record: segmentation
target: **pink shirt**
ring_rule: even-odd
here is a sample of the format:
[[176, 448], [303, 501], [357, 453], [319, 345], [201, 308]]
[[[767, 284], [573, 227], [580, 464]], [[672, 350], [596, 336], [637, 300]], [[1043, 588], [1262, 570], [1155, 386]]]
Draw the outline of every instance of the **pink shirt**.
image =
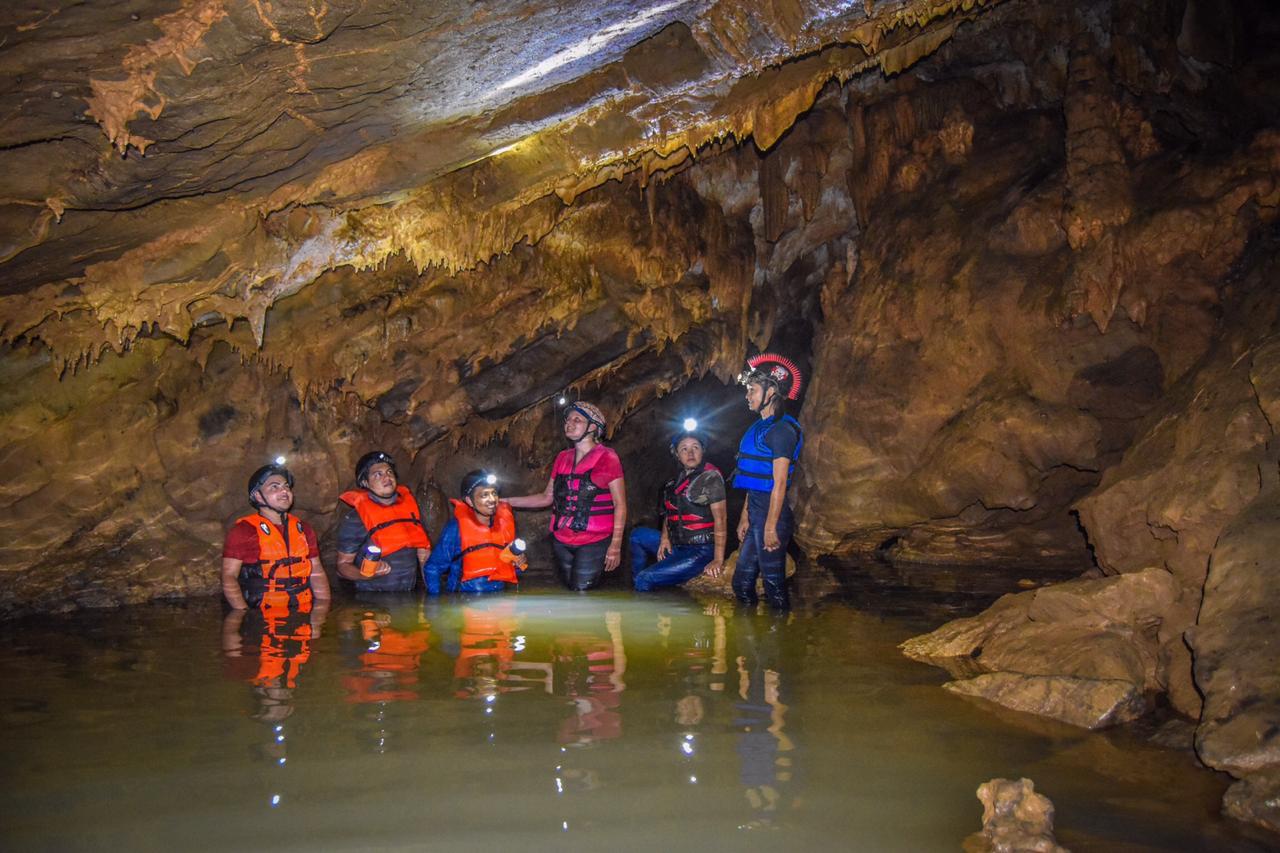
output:
[[[556, 458], [552, 471], [552, 476], [571, 472], [582, 473], [589, 472], [590, 481], [608, 494], [608, 485], [624, 475], [620, 461], [615, 451], [602, 445], [597, 445], [574, 467], [575, 452], [573, 448], [562, 451]], [[580, 532], [569, 529], [567, 525], [558, 530], [555, 529], [555, 517], [553, 513], [551, 525], [552, 534], [565, 545], [576, 546], [598, 542], [612, 535], [614, 517], [612, 514], [591, 516], [586, 530]]]

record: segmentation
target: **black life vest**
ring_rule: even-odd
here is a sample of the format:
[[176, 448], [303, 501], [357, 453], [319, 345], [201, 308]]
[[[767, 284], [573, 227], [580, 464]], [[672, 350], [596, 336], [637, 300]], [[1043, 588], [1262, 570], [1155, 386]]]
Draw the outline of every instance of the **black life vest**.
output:
[[706, 471], [720, 472], [715, 465], [705, 462], [699, 467], [668, 482], [663, 489], [663, 505], [669, 539], [672, 545], [699, 545], [711, 543], [714, 539], [714, 519], [710, 506], [693, 503], [688, 497], [688, 490], [692, 481]]

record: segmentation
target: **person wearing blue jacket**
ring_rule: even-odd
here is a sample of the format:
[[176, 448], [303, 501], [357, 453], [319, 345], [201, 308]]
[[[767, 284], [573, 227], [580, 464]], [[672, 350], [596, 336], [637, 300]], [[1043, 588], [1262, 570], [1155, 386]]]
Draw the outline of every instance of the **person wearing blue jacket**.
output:
[[495, 474], [475, 469], [461, 478], [460, 499], [451, 500], [454, 515], [446, 524], [429, 558], [423, 567], [424, 584], [429, 595], [438, 595], [444, 592], [483, 594], [503, 591], [517, 584], [519, 572], [525, 568], [524, 543], [516, 535], [514, 515], [509, 503], [499, 500]]
[[798, 399], [803, 379], [798, 369], [790, 360], [767, 352], [748, 360], [748, 370], [738, 378], [746, 387], [747, 406], [760, 417], [746, 432], [740, 442], [732, 485], [747, 492], [737, 531], [741, 544], [732, 584], [736, 599], [744, 603], [755, 604], [757, 579], [762, 577], [766, 599], [772, 608], [785, 611], [790, 605], [785, 573], [786, 551], [794, 530], [794, 518], [786, 495], [803, 445], [803, 432], [799, 423], [785, 411], [786, 401]]

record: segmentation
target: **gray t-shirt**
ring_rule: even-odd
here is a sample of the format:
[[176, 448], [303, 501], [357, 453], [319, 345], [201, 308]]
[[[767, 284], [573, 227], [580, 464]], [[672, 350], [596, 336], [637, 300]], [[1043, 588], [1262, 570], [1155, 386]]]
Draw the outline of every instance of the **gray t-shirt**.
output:
[[[355, 583], [356, 590], [376, 592], [412, 591], [415, 587], [419, 571], [416, 548], [403, 548], [383, 558], [391, 566], [392, 572], [382, 577], [363, 579]], [[338, 551], [344, 553], [355, 553], [365, 538], [367, 530], [357, 511], [350, 509], [340, 522], [337, 534], [337, 543]]]

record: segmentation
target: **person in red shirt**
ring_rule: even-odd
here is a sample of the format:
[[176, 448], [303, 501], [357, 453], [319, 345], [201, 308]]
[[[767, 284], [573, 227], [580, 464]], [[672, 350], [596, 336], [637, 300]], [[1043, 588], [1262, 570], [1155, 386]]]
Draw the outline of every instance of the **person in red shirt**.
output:
[[249, 501], [256, 511], [237, 520], [227, 532], [222, 557], [221, 583], [224, 597], [234, 610], [252, 607], [310, 610], [314, 602], [329, 602], [330, 596], [329, 583], [320, 561], [316, 535], [312, 527], [289, 513], [293, 503], [293, 475], [280, 464], [261, 466], [251, 477], [248, 484]]
[[542, 493], [509, 498], [508, 503], [515, 508], [552, 508], [550, 527], [553, 537], [553, 547], [561, 581], [568, 589], [583, 591], [595, 586], [603, 572], [613, 572], [620, 564], [627, 509], [623, 470], [616, 452], [602, 444], [606, 425], [600, 409], [591, 403], [579, 401], [567, 407], [564, 422], [564, 436], [574, 445], [556, 457], [548, 484]]

